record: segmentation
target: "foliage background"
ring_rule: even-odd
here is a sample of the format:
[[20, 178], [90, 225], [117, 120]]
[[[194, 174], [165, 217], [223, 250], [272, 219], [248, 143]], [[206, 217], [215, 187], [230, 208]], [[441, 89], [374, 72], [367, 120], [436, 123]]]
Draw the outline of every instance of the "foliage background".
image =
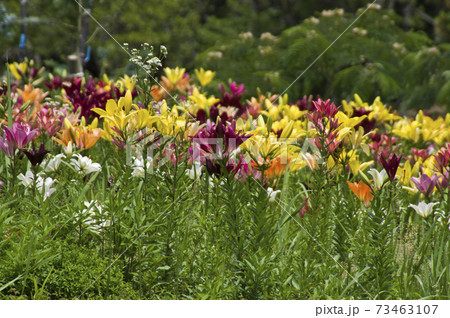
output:
[[[216, 81], [226, 81], [230, 78], [245, 83], [249, 94], [255, 94], [258, 89], [280, 93], [305, 70], [308, 65], [363, 11], [369, 1], [295, 1], [291, 0], [273, 1], [230, 0], [226, 1], [171, 0], [166, 1], [83, 0], [79, 3], [92, 10], [92, 14], [119, 43], [128, 42], [132, 48], [147, 42], [157, 47], [161, 44], [166, 45], [170, 53], [164, 65], [186, 67], [188, 71], [198, 67], [209, 67], [219, 71]], [[435, 105], [450, 107], [449, 62], [450, 16], [450, 1], [414, 0], [380, 0], [375, 3], [383, 10], [372, 10], [353, 25], [339, 41], [288, 90], [294, 98], [307, 94], [333, 97], [337, 100], [359, 93], [363, 99], [371, 99], [381, 94], [384, 100], [404, 110], [412, 108], [428, 108]], [[79, 19], [81, 11], [75, 1], [57, 0], [27, 0], [28, 14], [26, 20], [20, 20], [20, 1], [6, 0], [0, 6], [0, 44], [3, 62], [17, 60], [21, 21], [27, 25], [26, 54], [53, 72], [67, 66], [67, 56], [76, 52], [79, 35]], [[131, 70], [127, 54], [91, 19], [86, 44], [92, 47], [92, 59], [86, 66], [87, 72], [97, 77], [104, 73], [115, 76]], [[277, 37], [275, 41], [260, 39], [261, 35], [268, 32]], [[344, 8], [344, 14], [331, 14], [326, 10]], [[242, 35], [251, 33], [253, 37], [247, 41], [242, 41]], [[222, 59], [212, 58], [211, 52], [220, 52]]]

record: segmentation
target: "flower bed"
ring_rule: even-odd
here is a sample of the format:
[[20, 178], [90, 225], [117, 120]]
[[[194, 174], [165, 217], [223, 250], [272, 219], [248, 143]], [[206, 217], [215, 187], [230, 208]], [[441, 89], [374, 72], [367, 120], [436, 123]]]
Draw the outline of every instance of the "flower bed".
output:
[[148, 66], [142, 74], [117, 80], [53, 76], [46, 80], [26, 63], [10, 65], [16, 81], [4, 86], [0, 98], [1, 148], [0, 215], [0, 294], [2, 298], [57, 299], [67, 298], [224, 299], [314, 299], [337, 298], [371, 299], [424, 298], [449, 299], [449, 214], [450, 116], [433, 118], [421, 111], [413, 118], [401, 117], [377, 98], [371, 104], [354, 95], [354, 100], [339, 103], [306, 96], [295, 102], [286, 95], [259, 95], [246, 98], [244, 85], [233, 82], [219, 85], [220, 96], [213, 96], [207, 92], [215, 73], [196, 69], [194, 79], [181, 68], [165, 69], [157, 85], [153, 80], [160, 61], [149, 58], [134, 61]]

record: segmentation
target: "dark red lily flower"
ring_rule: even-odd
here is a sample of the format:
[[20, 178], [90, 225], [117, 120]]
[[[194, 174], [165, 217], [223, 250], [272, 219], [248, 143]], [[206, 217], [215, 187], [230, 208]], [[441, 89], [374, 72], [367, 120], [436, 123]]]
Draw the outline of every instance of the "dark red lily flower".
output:
[[[376, 127], [377, 121], [376, 119], [369, 120], [366, 116], [366, 118], [354, 127], [356, 131], [360, 126], [364, 128], [364, 134], [368, 133]], [[363, 108], [358, 108], [360, 109], [355, 109], [353, 115], [350, 117], [361, 117], [370, 113], [370, 111]]]
[[[115, 85], [111, 85], [111, 90], [105, 90], [103, 87], [107, 84], [100, 80], [94, 80], [91, 76], [83, 86], [82, 78], [77, 78], [69, 79], [63, 82], [61, 86], [65, 89], [66, 96], [74, 107], [74, 113], [80, 108], [80, 116], [84, 116], [88, 123], [95, 117], [99, 116], [97, 113], [90, 111], [94, 108], [99, 108], [104, 109], [104, 108], [108, 99], [115, 99], [116, 101], [125, 94], [125, 92], [121, 94], [119, 90]], [[135, 90], [132, 94], [133, 98], [136, 96]]]
[[219, 121], [217, 125], [208, 120], [207, 123], [206, 128], [200, 129], [195, 136], [190, 136], [194, 142], [192, 148], [188, 151], [191, 155], [193, 160], [200, 160], [201, 163], [206, 166], [208, 173], [218, 176], [223, 172], [221, 164], [225, 164], [226, 170], [235, 176], [238, 172], [246, 173], [244, 157], [240, 156], [234, 158], [233, 152], [246, 140], [252, 136], [241, 131], [235, 132], [236, 128], [236, 124], [235, 122], [224, 124]]
[[387, 173], [391, 182], [394, 180], [402, 155], [401, 154], [398, 158], [395, 154], [391, 154], [387, 160], [386, 159], [384, 155], [380, 155], [380, 161]]
[[[67, 79], [62, 79], [64, 78], [58, 76], [54, 76], [51, 80], [50, 82], [45, 82], [45, 85], [51, 90], [56, 90], [62, 88], [63, 84], [63, 82]], [[70, 81], [73, 79], [68, 79]]]
[[34, 147], [34, 145], [30, 152], [26, 150], [21, 150], [27, 157], [31, 164], [34, 166], [38, 165], [38, 164], [42, 163], [43, 160], [46, 154], [50, 152], [44, 148], [44, 144], [42, 143], [37, 151], [36, 150]]
[[311, 111], [313, 107], [312, 100], [312, 96], [311, 94], [308, 98], [305, 94], [302, 99], [297, 101], [296, 104], [299, 108], [299, 109], [303, 111], [306, 110]]

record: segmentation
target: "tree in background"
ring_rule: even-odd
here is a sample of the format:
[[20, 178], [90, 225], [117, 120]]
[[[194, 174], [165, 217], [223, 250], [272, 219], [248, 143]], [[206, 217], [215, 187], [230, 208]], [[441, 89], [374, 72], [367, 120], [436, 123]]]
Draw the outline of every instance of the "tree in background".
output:
[[[107, 0], [83, 0], [83, 4], [91, 8], [91, 13], [119, 43], [127, 42], [132, 49], [145, 42], [157, 47], [162, 43], [169, 49], [166, 66], [182, 66], [190, 70], [196, 67], [207, 66], [221, 69], [220, 80], [244, 79], [250, 92], [258, 87], [275, 92], [281, 91], [307, 67], [303, 65], [320, 54], [356, 16], [353, 12], [367, 5], [368, 0], [325, 0], [320, 2], [312, 0], [229, 0], [225, 1], [177, 0]], [[381, 8], [395, 10], [396, 16], [389, 12], [374, 16], [373, 20], [362, 19], [355, 27], [368, 31], [367, 36], [352, 31], [317, 62], [313, 73], [309, 69], [307, 79], [302, 79], [291, 89], [292, 94], [333, 94], [338, 98], [350, 96], [354, 90], [361, 90], [367, 99], [379, 93], [388, 95], [386, 101], [401, 103], [403, 107], [448, 104], [447, 90], [442, 91], [441, 85], [449, 77], [441, 63], [447, 55], [447, 46], [450, 36], [450, 0], [380, 0], [376, 2]], [[46, 66], [49, 71], [66, 67], [68, 55], [78, 55], [80, 63], [89, 46], [93, 49], [91, 59], [85, 66], [89, 73], [98, 76], [105, 72], [114, 76], [130, 70], [129, 56], [101, 27], [91, 20], [89, 24], [75, 1], [59, 0], [27, 0], [27, 18], [20, 19], [21, 6], [18, 0], [4, 0], [0, 6], [0, 43], [3, 61], [19, 60], [20, 26], [27, 26], [26, 49], [28, 57]], [[325, 19], [320, 12], [336, 8], [344, 8], [345, 16], [336, 15]], [[394, 22], [394, 32], [383, 27], [384, 15]], [[381, 46], [386, 36], [391, 47]], [[406, 84], [398, 77], [409, 77], [410, 81]], [[320, 18], [320, 26], [310, 22]], [[276, 37], [273, 44], [269, 33]], [[221, 52], [223, 59], [217, 59]], [[394, 46], [403, 45], [393, 50]]]

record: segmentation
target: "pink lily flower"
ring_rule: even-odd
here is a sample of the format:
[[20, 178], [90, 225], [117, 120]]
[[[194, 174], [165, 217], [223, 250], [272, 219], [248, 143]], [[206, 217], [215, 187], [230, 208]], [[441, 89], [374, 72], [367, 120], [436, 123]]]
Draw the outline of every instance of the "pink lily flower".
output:
[[431, 194], [439, 181], [439, 177], [435, 174], [430, 178], [429, 176], [425, 174], [421, 174], [420, 179], [419, 178], [411, 177], [411, 180], [415, 185], [419, 191], [427, 196]]
[[25, 127], [17, 123], [14, 123], [12, 128], [8, 127], [4, 127], [4, 137], [0, 137], [0, 149], [9, 157], [13, 157], [16, 149], [23, 149], [34, 137], [38, 131], [37, 129], [31, 130], [30, 131], [30, 127], [25, 126]]

